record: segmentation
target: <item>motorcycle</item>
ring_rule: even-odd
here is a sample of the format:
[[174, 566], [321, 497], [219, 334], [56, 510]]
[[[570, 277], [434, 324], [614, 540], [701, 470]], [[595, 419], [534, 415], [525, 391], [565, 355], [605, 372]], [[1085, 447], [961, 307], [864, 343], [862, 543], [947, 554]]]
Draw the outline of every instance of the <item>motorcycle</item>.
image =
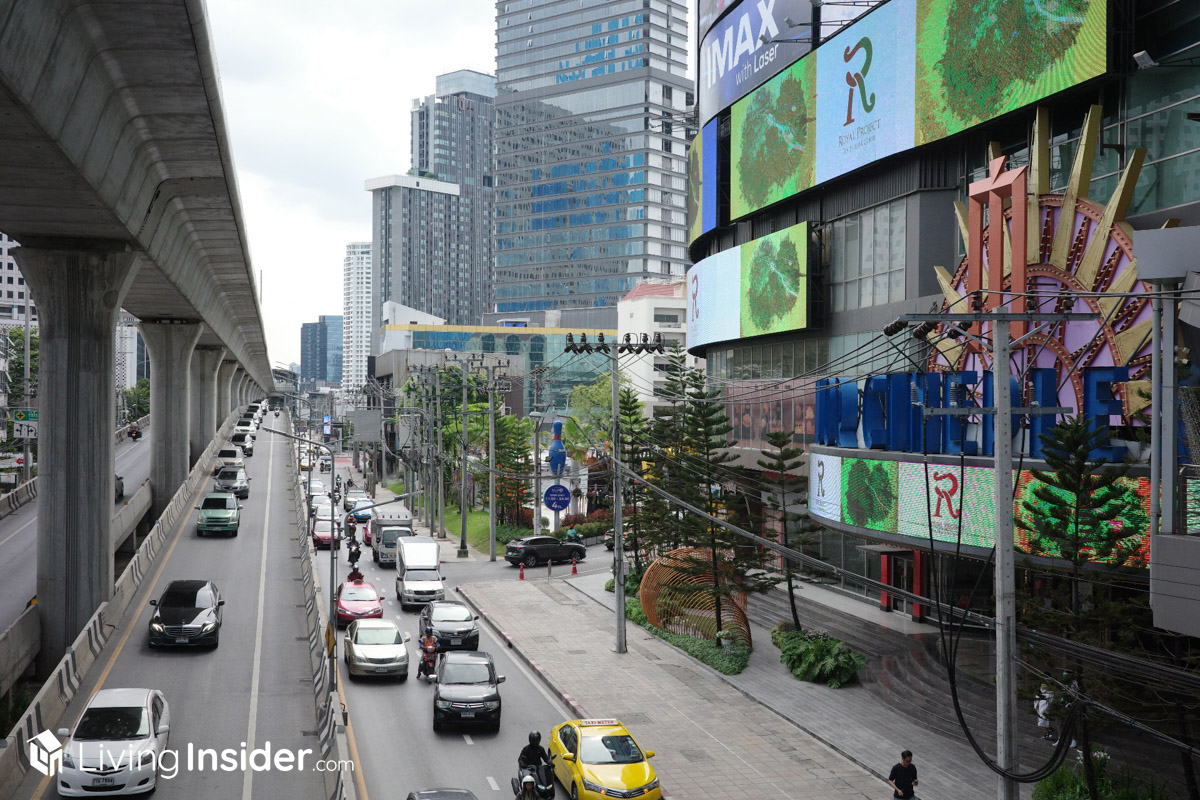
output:
[[140, 429], [136, 428], [130, 428], [128, 435], [130, 439], [135, 441], [140, 439], [142, 435]]
[[555, 797], [555, 788], [553, 772], [550, 764], [540, 763], [520, 768], [517, 777], [511, 778], [511, 785], [513, 789], [514, 795], [521, 796], [521, 782], [526, 774], [532, 774], [535, 780], [535, 795], [543, 800], [548, 800]]
[[277, 410], [275, 412], [274, 410], [274, 415], [277, 419], [280, 415], [280, 412]]
[[421, 661], [418, 667], [417, 675], [418, 679], [425, 677], [432, 681], [435, 676], [438, 646], [431, 644], [429, 645], [422, 645], [422, 656]]

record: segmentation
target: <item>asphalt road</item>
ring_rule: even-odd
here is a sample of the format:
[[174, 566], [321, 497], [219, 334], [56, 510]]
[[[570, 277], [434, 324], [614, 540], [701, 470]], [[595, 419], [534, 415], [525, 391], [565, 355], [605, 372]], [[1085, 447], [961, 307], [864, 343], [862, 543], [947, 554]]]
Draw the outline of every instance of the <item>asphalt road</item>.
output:
[[[137, 687], [156, 688], [165, 692], [171, 716], [169, 748], [185, 754], [188, 748], [240, 749], [244, 742], [260, 748], [270, 741], [272, 749], [310, 750], [319, 754], [307, 657], [307, 643], [292, 524], [291, 499], [284, 440], [263, 431], [257, 439], [256, 455], [246, 463], [252, 481], [250, 498], [244, 500], [239, 537], [196, 537], [194, 511], [182, 525], [182, 532], [157, 563], [66, 715], [71, 728], [91, 694], [99, 688]], [[150, 598], [158, 597], [171, 579], [204, 578], [215, 581], [226, 602], [218, 649], [151, 650], [146, 642]], [[156, 796], [163, 799], [226, 798], [297, 800], [324, 798], [321, 775], [310, 769], [304, 772], [201, 772], [180, 770], [174, 778], [160, 781]], [[24, 799], [57, 796], [49, 780], [31, 772], [16, 797]], [[207, 481], [197, 495], [211, 489]]]
[[[499, 640], [487, 624], [481, 623], [481, 650], [490, 653], [506, 682], [501, 685], [502, 713], [500, 733], [494, 734], [473, 728], [453, 729], [435, 734], [432, 730], [433, 685], [416, 679], [418, 610], [402, 611], [395, 597], [395, 570], [374, 565], [369, 548], [364, 548], [359, 568], [386, 598], [385, 615], [414, 637], [410, 647], [411, 672], [408, 680], [358, 678], [350, 682], [340, 661], [341, 684], [350, 712], [350, 727], [361, 765], [360, 800], [403, 797], [422, 788], [451, 786], [470, 790], [482, 799], [512, 796], [509, 780], [516, 774], [516, 759], [531, 730], [539, 730], [546, 745], [551, 727], [570, 717], [569, 711]], [[455, 585], [516, 576], [516, 571], [503, 561], [455, 561], [456, 540], [442, 544], [443, 573], [449, 589]], [[322, 549], [319, 558], [322, 588], [328, 592], [328, 554]], [[344, 549], [339, 553], [338, 574], [343, 577], [348, 569]], [[547, 630], [546, 635], [568, 636], [570, 632]], [[345, 477], [344, 460], [339, 459], [338, 470]], [[339, 660], [343, 653], [339, 631]], [[458, 598], [451, 591], [446, 598]]]
[[[36, 593], [37, 515], [39, 498], [35, 498], [16, 512], [0, 520], [0, 630], [7, 629], [25, 608], [27, 603]], [[139, 441], [125, 440], [117, 444], [115, 456], [116, 474], [124, 477], [127, 497], [149, 476], [151, 435], [148, 427]], [[118, 510], [114, 502], [113, 514]]]

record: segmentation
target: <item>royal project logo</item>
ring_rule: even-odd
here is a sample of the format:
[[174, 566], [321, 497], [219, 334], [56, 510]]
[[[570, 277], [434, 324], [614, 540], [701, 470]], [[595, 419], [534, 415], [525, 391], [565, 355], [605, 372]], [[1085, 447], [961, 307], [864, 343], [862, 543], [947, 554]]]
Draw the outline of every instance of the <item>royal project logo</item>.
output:
[[861, 50], [865, 56], [862, 65], [856, 70], [852, 67], [848, 67], [845, 76], [845, 80], [849, 87], [848, 95], [846, 120], [844, 126], [854, 125], [854, 118], [856, 90], [863, 112], [868, 114], [872, 112], [875, 106], [875, 95], [872, 91], [868, 96], [866, 84], [866, 78], [869, 73], [872, 61], [873, 51], [872, 41], [869, 37], [864, 36], [852, 47], [845, 48], [843, 56], [844, 62], [849, 65], [855, 59]]
[[53, 777], [62, 769], [63, 746], [55, 736], [48, 730], [44, 730], [28, 741], [28, 755], [30, 763], [37, 771], [46, 776]]

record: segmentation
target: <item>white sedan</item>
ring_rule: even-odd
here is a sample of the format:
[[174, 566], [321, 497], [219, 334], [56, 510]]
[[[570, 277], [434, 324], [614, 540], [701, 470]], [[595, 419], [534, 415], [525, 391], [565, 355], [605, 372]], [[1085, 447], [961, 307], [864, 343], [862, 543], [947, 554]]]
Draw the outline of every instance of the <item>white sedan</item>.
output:
[[58, 794], [65, 797], [88, 797], [98, 794], [136, 794], [154, 791], [156, 787], [159, 757], [167, 747], [170, 717], [166, 699], [159, 690], [127, 688], [102, 690], [92, 695], [72, 734], [65, 728], [58, 730], [59, 738], [69, 736], [62, 752], [62, 765], [57, 777]]

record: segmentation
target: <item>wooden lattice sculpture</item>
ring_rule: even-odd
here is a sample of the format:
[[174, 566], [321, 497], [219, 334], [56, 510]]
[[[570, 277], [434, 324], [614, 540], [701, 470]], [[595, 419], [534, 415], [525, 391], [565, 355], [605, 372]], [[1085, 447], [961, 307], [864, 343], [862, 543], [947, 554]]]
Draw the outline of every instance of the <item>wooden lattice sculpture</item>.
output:
[[[660, 629], [674, 633], [712, 640], [716, 639], [716, 605], [710, 576], [688, 574], [684, 567], [706, 562], [711, 558], [709, 551], [695, 548], [681, 548], [668, 552], [654, 561], [644, 573], [639, 590], [643, 611], [651, 624]], [[721, 607], [722, 630], [732, 632], [735, 641], [751, 646], [751, 634], [746, 611], [747, 599], [744, 592], [734, 589], [722, 598]]]

